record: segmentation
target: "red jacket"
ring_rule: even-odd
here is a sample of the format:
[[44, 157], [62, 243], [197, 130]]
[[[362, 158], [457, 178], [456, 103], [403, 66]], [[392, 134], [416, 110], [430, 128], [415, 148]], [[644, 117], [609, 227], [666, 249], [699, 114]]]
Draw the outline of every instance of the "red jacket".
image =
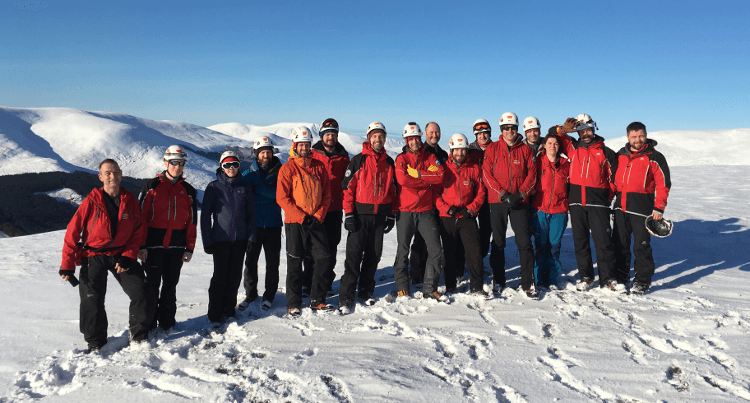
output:
[[383, 149], [380, 154], [375, 153], [369, 142], [364, 142], [362, 152], [354, 157], [349, 164], [342, 183], [343, 191], [343, 209], [346, 215], [355, 211], [360, 214], [391, 215], [395, 214], [396, 208], [396, 198], [394, 162]]
[[292, 148], [288, 161], [279, 169], [277, 181], [276, 196], [277, 202], [284, 211], [284, 222], [301, 224], [308, 215], [314, 216], [318, 221], [323, 222], [331, 199], [330, 185], [325, 167], [323, 163], [311, 157], [305, 158], [299, 158]]
[[500, 203], [502, 198], [506, 193], [511, 194], [519, 192], [523, 195], [522, 203], [528, 203], [530, 194], [536, 183], [536, 167], [534, 163], [531, 148], [523, 142], [520, 135], [509, 149], [504, 140], [491, 143], [485, 150], [482, 168], [483, 172], [483, 181], [487, 191], [487, 199], [489, 203]]
[[62, 261], [60, 270], [75, 270], [76, 262], [80, 257], [89, 257], [99, 255], [115, 256], [121, 255], [136, 261], [139, 248], [142, 244], [144, 232], [142, 226], [141, 211], [135, 196], [124, 188], [120, 187], [120, 199], [117, 228], [114, 239], [111, 234], [111, 223], [103, 197], [103, 188], [93, 189], [89, 195], [84, 199], [68, 225], [65, 236], [62, 252]]
[[475, 163], [468, 161], [459, 166], [450, 160], [446, 163], [443, 184], [439, 189], [439, 194], [436, 201], [436, 206], [441, 217], [451, 217], [446, 213], [452, 206], [461, 207], [465, 207], [475, 215], [477, 214], [483, 203], [485, 198], [485, 188], [481, 181], [482, 173], [481, 168]]
[[[428, 152], [423, 145], [416, 153], [407, 150], [409, 149], [405, 145], [402, 153], [397, 156], [395, 164], [395, 169], [397, 184], [398, 210], [417, 213], [434, 210], [434, 202], [437, 194], [431, 185], [442, 185], [444, 169], [434, 154]], [[420, 177], [414, 178], [407, 174], [407, 165], [418, 170]]]
[[588, 145], [578, 140], [574, 146], [571, 138], [566, 135], [557, 135], [561, 151], [569, 157], [571, 163], [570, 172], [570, 182], [569, 205], [593, 206], [609, 208], [615, 193], [615, 188], [613, 175], [616, 171], [617, 161], [615, 153], [604, 145], [604, 139], [597, 135], [593, 142]]
[[337, 143], [333, 154], [327, 154], [322, 141], [318, 141], [312, 148], [311, 152], [313, 158], [323, 163], [325, 166], [331, 186], [331, 202], [328, 211], [338, 211], [342, 210], [343, 191], [342, 182], [344, 178], [344, 174], [350, 161], [349, 154], [340, 143]]
[[561, 157], [554, 163], [549, 160], [545, 154], [542, 154], [537, 157], [536, 163], [539, 179], [535, 187], [535, 193], [532, 199], [531, 206], [544, 212], [550, 214], [556, 214], [568, 212], [568, 192], [570, 165], [568, 160]]
[[195, 189], [181, 178], [173, 185], [163, 172], [155, 178], [148, 181], [143, 187], [139, 196], [139, 200], [145, 225], [144, 245], [141, 245], [141, 249], [150, 248], [183, 248], [192, 253], [195, 247], [197, 231], [197, 212], [196, 193]]
[[654, 149], [657, 144], [655, 140], [648, 139], [638, 152], [632, 153], [627, 145], [618, 152], [618, 166], [615, 180], [617, 195], [614, 208], [630, 213], [647, 216], [656, 211], [663, 214], [671, 186], [670, 172], [666, 160], [663, 155]]

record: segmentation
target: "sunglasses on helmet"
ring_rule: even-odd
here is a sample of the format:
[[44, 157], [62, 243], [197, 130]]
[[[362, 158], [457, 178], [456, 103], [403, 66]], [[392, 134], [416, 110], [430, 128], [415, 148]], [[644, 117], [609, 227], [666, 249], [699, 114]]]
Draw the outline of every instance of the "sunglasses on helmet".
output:
[[229, 169], [238, 169], [240, 165], [241, 164], [237, 161], [234, 161], [230, 162], [226, 162], [222, 164], [222, 168], [226, 170]]
[[187, 161], [169, 160], [168, 163], [173, 166], [185, 166], [186, 162]]

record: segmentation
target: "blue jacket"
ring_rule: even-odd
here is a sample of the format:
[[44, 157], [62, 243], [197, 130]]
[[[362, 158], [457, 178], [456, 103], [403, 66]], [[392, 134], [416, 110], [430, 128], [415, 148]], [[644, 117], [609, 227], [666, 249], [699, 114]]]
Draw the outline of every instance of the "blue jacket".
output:
[[209, 183], [205, 190], [202, 207], [201, 220], [201, 232], [204, 248], [217, 242], [244, 240], [255, 241], [256, 231], [256, 215], [252, 189], [249, 184], [242, 180], [242, 175], [238, 174], [237, 179], [231, 183], [220, 168], [217, 172], [217, 180]]
[[254, 161], [250, 169], [243, 172], [243, 180], [250, 184], [255, 194], [256, 222], [257, 227], [283, 227], [283, 221], [280, 207], [276, 201], [276, 192], [278, 172], [282, 164], [275, 155], [272, 160], [273, 167], [265, 172], [259, 169], [257, 161]]

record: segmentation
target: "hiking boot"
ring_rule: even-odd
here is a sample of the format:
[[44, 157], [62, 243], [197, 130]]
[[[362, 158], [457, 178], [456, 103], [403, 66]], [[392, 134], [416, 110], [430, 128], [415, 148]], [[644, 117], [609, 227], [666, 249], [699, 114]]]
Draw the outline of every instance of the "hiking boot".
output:
[[504, 285], [496, 284], [494, 284], [493, 287], [493, 293], [497, 295], [500, 295], [504, 289], [505, 287]]
[[339, 305], [338, 309], [341, 314], [343, 315], [347, 315], [351, 313], [351, 308], [347, 305]]
[[215, 321], [217, 322], [211, 322], [210, 324], [211, 328], [216, 329], [220, 328], [222, 325], [223, 324], [219, 321]]
[[475, 297], [481, 298], [486, 300], [490, 300], [494, 298], [493, 294], [492, 294], [481, 289], [482, 290], [476, 290], [468, 292], [470, 296]]
[[425, 294], [424, 293], [423, 298], [428, 299], [432, 299], [436, 300], [440, 302], [449, 303], [449, 299], [446, 295], [442, 295], [437, 291], [435, 291], [430, 294]]
[[297, 307], [293, 308], [289, 308], [288, 315], [291, 318], [296, 318], [301, 316], [301, 309]]
[[363, 304], [367, 306], [371, 306], [375, 304], [376, 302], [376, 300], [371, 296], [360, 296], [359, 298], [362, 302]]
[[637, 295], [642, 295], [648, 291], [650, 287], [650, 285], [645, 283], [638, 282], [634, 282], [633, 285], [630, 290], [630, 294]]
[[314, 301], [312, 302], [311, 303], [310, 308], [314, 311], [319, 311], [326, 312], [335, 310], [334, 306], [330, 304], [327, 304], [323, 302]]
[[89, 344], [87, 350], [85, 350], [85, 353], [88, 354], [100, 355], [103, 346], [101, 346], [93, 344]]
[[272, 301], [268, 300], [263, 300], [261, 304], [261, 308], [265, 311], [267, 311], [271, 309], [272, 305]]
[[254, 302], [257, 298], [257, 296], [253, 297], [247, 297], [238, 305], [238, 309], [241, 311], [243, 311], [247, 309], [253, 301]]
[[410, 295], [409, 290], [400, 290], [397, 292], [397, 296], [400, 297], [409, 297]]
[[538, 290], [537, 292], [535, 288], [532, 288], [528, 290], [525, 290], [525, 296], [531, 299], [538, 299], [539, 295]]
[[589, 291], [593, 286], [593, 279], [586, 277], [583, 278], [577, 282], [576, 287], [577, 290], [583, 292]]

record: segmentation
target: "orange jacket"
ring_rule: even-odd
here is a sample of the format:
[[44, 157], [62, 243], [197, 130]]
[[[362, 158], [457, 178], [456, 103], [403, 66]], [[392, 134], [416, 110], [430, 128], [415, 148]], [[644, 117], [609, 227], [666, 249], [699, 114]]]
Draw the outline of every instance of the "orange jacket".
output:
[[277, 202], [284, 211], [284, 223], [302, 223], [305, 218], [310, 215], [314, 216], [318, 221], [323, 222], [331, 201], [331, 194], [329, 180], [325, 165], [321, 162], [311, 157], [305, 158], [299, 158], [292, 148], [288, 161], [279, 169], [276, 193]]

